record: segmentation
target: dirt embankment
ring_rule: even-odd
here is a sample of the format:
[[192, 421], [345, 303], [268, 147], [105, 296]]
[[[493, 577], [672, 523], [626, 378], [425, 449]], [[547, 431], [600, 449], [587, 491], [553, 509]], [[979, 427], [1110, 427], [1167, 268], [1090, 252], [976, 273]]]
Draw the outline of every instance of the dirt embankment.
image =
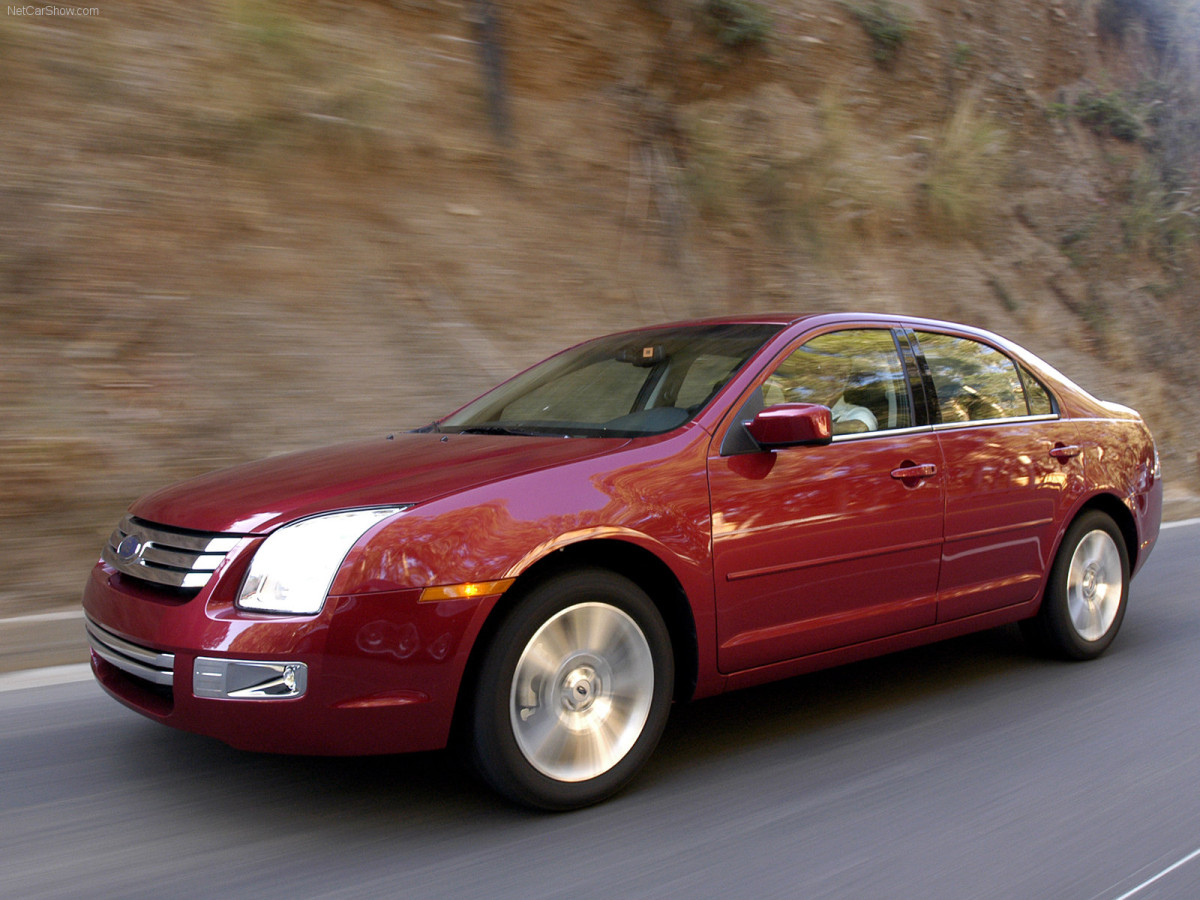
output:
[[1198, 176], [1194, 62], [1175, 33], [1197, 24], [1192, 0], [912, 0], [904, 3], [825, 0], [506, 0], [497, 3], [504, 67], [502, 120], [491, 115], [474, 0], [128, 2], [82, 17], [0, 16], [0, 566], [0, 616], [72, 604], [102, 541], [134, 496], [179, 477], [266, 454], [418, 425], [570, 340], [631, 324], [737, 310], [840, 308], [909, 311], [972, 321], [1020, 340], [1100, 395], [1141, 408], [1161, 441], [1173, 510], [1192, 515], [1200, 488], [1195, 225], [1190, 191]]

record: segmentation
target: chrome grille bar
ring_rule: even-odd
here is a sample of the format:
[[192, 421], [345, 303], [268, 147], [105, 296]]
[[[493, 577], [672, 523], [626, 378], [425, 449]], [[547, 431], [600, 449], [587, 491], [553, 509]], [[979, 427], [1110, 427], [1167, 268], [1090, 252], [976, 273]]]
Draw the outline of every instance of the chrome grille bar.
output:
[[123, 574], [156, 584], [185, 589], [198, 589], [204, 586], [226, 556], [244, 536], [237, 534], [208, 534], [152, 524], [127, 514], [112, 533], [102, 553], [103, 560]]
[[85, 624], [91, 649], [108, 663], [132, 675], [155, 684], [169, 686], [173, 684], [174, 655], [157, 651], [128, 642], [87, 618]]

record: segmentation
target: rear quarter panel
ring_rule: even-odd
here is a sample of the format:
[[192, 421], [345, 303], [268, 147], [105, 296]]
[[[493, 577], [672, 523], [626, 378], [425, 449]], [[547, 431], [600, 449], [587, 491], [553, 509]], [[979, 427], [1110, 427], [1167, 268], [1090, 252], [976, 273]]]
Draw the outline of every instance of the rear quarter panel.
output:
[[1137, 551], [1131, 558], [1131, 569], [1135, 574], [1144, 563], [1157, 539], [1161, 522], [1163, 487], [1154, 440], [1142, 417], [1134, 410], [1122, 405], [1097, 399], [1067, 380], [1059, 395], [1064, 414], [1070, 416], [1076, 425], [1089, 492], [1085, 502], [1099, 495], [1109, 495], [1119, 500], [1132, 515], [1137, 534]]
[[1092, 496], [1107, 494], [1117, 497], [1132, 515], [1137, 533], [1137, 551], [1131, 560], [1131, 569], [1136, 573], [1141, 567], [1156, 542], [1161, 522], [1163, 489], [1156, 458], [1154, 443], [1148, 430], [1140, 418], [1122, 416], [1116, 417], [1079, 419], [1077, 425], [1085, 474]]

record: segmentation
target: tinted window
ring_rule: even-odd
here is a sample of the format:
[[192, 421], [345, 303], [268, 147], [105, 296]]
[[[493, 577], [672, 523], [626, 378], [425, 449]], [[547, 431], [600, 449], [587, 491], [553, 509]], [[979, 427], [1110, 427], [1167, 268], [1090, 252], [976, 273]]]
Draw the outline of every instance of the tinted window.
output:
[[1019, 367], [1025, 388], [1026, 397], [1031, 415], [1048, 415], [1054, 413], [1053, 402], [1048, 390], [1025, 367]]
[[1028, 412], [1023, 386], [1013, 361], [994, 348], [970, 339], [934, 333], [917, 332], [918, 341], [929, 367], [936, 394], [936, 404], [940, 414], [940, 421], [946, 423], [1026, 416]]
[[833, 332], [813, 338], [788, 356], [767, 379], [762, 388], [764, 405], [792, 402], [816, 403], [830, 407], [834, 416], [834, 434], [841, 434], [903, 428], [913, 424], [907, 384], [891, 332], [880, 328]]
[[557, 420], [571, 420], [599, 423], [623, 416], [631, 411], [646, 379], [647, 371], [614, 359], [600, 359], [535, 388], [504, 407], [499, 418], [511, 422]]
[[682, 425], [702, 409], [715, 393], [782, 326], [751, 324], [724, 324], [659, 328], [610, 336], [591, 341], [556, 355], [489, 392], [437, 425], [443, 430], [576, 436], [627, 437], [665, 432]]
[[732, 374], [741, 365], [742, 359], [736, 356], [709, 354], [701, 354], [687, 367], [674, 402], [678, 406], [688, 408], [695, 407], [707, 400]]

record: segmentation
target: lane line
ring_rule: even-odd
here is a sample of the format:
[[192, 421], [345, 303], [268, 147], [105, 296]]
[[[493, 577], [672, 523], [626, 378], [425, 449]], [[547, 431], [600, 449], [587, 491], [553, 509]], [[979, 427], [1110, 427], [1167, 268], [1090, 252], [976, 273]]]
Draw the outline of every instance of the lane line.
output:
[[1126, 900], [1162, 878], [1196, 858], [1200, 856], [1200, 849], [1197, 849], [1183, 858], [1168, 867], [1125, 893], [1113, 900]]
[[1160, 530], [1167, 530], [1180, 527], [1187, 527], [1200, 524], [1200, 517], [1164, 523], [1160, 526]]
[[25, 615], [0, 619], [0, 627], [10, 624], [32, 624], [46, 622], [75, 620], [84, 618], [84, 613], [81, 607], [80, 609]]
[[75, 683], [92, 680], [90, 664], [83, 663], [26, 670], [0, 674], [0, 693], [54, 685]]

